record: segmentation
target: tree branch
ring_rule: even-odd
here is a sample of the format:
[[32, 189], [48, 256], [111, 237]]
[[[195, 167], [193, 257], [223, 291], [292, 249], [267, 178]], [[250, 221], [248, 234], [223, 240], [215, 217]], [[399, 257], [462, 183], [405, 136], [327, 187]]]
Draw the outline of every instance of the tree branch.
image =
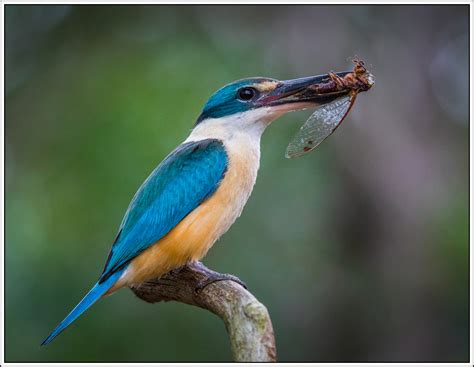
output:
[[229, 335], [234, 361], [239, 362], [276, 362], [276, 350], [272, 324], [266, 307], [241, 285], [231, 280], [221, 280], [204, 285], [217, 274], [200, 263], [195, 262], [168, 273], [160, 278], [149, 281], [131, 290], [140, 298], [151, 303], [163, 301], [176, 301], [206, 309], [220, 317], [224, 322]]

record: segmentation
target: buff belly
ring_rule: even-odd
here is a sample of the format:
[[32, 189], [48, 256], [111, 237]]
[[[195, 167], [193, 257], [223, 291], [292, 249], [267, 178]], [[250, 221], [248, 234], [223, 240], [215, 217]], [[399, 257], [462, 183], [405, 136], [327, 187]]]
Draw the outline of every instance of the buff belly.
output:
[[159, 277], [173, 269], [202, 258], [221, 235], [225, 233], [241, 213], [254, 185], [258, 168], [259, 154], [244, 150], [245, 153], [229, 154], [229, 162], [227, 171], [215, 193], [189, 214], [165, 236], [147, 249], [132, 261], [122, 276], [110, 290], [109, 294], [124, 286], [136, 286], [148, 280]]

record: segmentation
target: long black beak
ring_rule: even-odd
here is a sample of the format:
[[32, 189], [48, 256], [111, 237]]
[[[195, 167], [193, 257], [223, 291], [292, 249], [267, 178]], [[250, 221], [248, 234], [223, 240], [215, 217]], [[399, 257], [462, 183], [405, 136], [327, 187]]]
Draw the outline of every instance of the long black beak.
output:
[[[305, 102], [309, 104], [313, 103], [319, 105], [328, 103], [340, 97], [349, 93], [351, 89], [343, 90], [337, 90], [334, 88], [330, 88], [331, 78], [328, 73], [323, 75], [314, 76], [282, 81], [279, 83], [273, 91], [266, 95], [259, 101], [261, 106], [275, 106], [285, 104]], [[352, 72], [353, 71], [347, 71], [335, 73], [338, 77], [343, 77]]]

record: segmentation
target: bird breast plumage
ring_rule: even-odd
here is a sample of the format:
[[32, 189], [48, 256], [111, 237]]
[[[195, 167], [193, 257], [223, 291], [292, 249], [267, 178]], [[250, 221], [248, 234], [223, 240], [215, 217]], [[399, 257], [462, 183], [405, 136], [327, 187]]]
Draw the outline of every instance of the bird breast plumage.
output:
[[134, 259], [121, 278], [114, 287], [114, 290], [126, 285], [138, 285], [147, 280], [158, 277], [175, 268], [182, 266], [188, 262], [201, 259], [215, 242], [223, 235], [240, 215], [251, 193], [256, 180], [260, 157], [260, 139], [253, 139], [243, 134], [237, 134], [223, 141], [228, 157], [228, 166], [225, 174], [216, 191], [200, 205], [190, 213], [166, 235]]

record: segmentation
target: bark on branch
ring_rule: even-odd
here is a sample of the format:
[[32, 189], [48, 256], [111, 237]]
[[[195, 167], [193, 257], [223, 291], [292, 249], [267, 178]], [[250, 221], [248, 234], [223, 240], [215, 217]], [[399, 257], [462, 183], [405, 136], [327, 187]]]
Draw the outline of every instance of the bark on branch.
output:
[[208, 280], [217, 274], [200, 263], [193, 263], [179, 269], [171, 271], [160, 278], [147, 282], [131, 290], [140, 298], [151, 303], [163, 301], [176, 301], [199, 307], [210, 311], [218, 316], [223, 320], [229, 335], [234, 361], [239, 362], [276, 362], [276, 350], [273, 330], [270, 318], [266, 307], [241, 285], [231, 280], [219, 280], [204, 286]]

